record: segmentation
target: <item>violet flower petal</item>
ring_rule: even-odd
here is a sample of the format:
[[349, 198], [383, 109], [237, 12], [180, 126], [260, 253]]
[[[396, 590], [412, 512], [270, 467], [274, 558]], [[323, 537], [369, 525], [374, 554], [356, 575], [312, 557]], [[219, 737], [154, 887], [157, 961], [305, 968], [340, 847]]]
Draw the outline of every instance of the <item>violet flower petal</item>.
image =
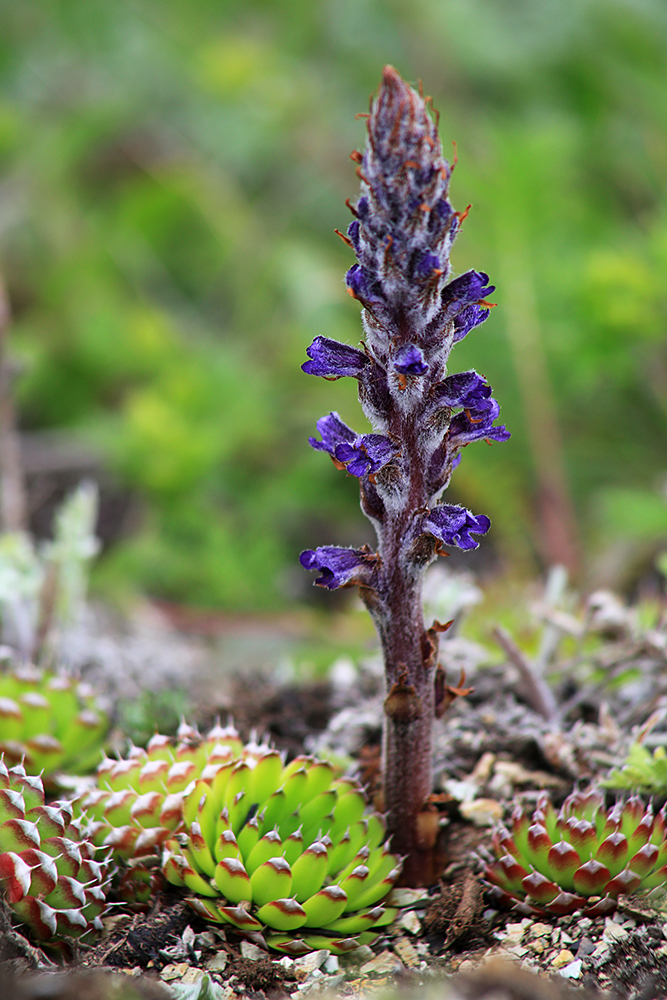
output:
[[354, 476], [359, 477], [376, 472], [397, 455], [398, 449], [389, 438], [378, 434], [369, 434], [360, 436], [350, 443], [344, 442], [336, 446], [334, 454], [336, 460], [346, 465], [347, 471]]
[[400, 374], [422, 376], [428, 371], [429, 367], [425, 361], [422, 350], [417, 346], [412, 343], [401, 348], [394, 357], [393, 362], [394, 369]]
[[472, 329], [485, 321], [490, 316], [490, 311], [477, 304], [473, 304], [463, 309], [454, 319], [454, 338], [453, 342], [456, 343], [463, 339]]
[[398, 453], [398, 448], [389, 438], [379, 434], [358, 435], [342, 421], [335, 411], [317, 420], [317, 428], [322, 438], [321, 442], [312, 436], [308, 441], [315, 450], [326, 451], [338, 462], [346, 466], [347, 471], [354, 476], [359, 477], [376, 472]]
[[303, 372], [331, 379], [337, 379], [345, 376], [358, 377], [363, 371], [369, 360], [363, 351], [357, 349], [322, 336], [317, 336], [306, 352], [310, 360], [301, 365]]
[[347, 548], [331, 546], [323, 546], [313, 550], [306, 550], [301, 553], [299, 559], [302, 566], [309, 570], [314, 569], [322, 574], [314, 584], [331, 590], [355, 584], [372, 585], [378, 557], [366, 546], [360, 549]]
[[495, 290], [495, 286], [486, 284], [489, 279], [487, 273], [470, 270], [452, 281], [443, 289], [441, 298], [442, 310], [439, 320], [441, 322], [447, 322], [456, 318], [467, 306], [476, 305]]
[[493, 399], [484, 400], [484, 409], [480, 406], [467, 408], [453, 417], [447, 435], [448, 442], [450, 449], [459, 448], [478, 440], [488, 439], [500, 442], [508, 440], [511, 435], [504, 425], [493, 426], [493, 422], [499, 414], [500, 408], [497, 402]]
[[438, 404], [454, 408], [461, 407], [484, 410], [490, 407], [491, 388], [482, 376], [478, 375], [475, 371], [468, 371], [449, 376], [443, 380], [434, 387], [433, 394]]
[[309, 437], [309, 442], [314, 449], [328, 452], [334, 458], [336, 446], [343, 442], [353, 442], [356, 438], [355, 432], [341, 420], [337, 412], [333, 411], [317, 421], [316, 427], [322, 438], [322, 442], [313, 437]]
[[484, 515], [475, 516], [465, 508], [457, 505], [443, 504], [438, 504], [422, 518], [420, 526], [422, 531], [431, 534], [445, 544], [450, 545], [455, 545], [464, 550], [477, 548], [479, 543], [471, 537], [471, 534], [486, 534], [490, 527], [490, 519]]

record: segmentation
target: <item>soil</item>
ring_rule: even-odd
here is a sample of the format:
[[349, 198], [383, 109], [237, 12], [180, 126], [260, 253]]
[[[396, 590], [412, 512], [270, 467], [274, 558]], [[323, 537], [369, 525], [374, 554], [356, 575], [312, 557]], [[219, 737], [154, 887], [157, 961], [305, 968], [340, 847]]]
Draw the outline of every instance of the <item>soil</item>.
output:
[[[604, 996], [618, 1000], [659, 1000], [667, 997], [667, 913], [639, 899], [622, 898], [616, 915], [596, 918], [527, 916], [500, 909], [487, 895], [479, 875], [491, 825], [518, 801], [529, 805], [545, 787], [557, 804], [577, 785], [588, 784], [622, 762], [633, 739], [648, 724], [647, 744], [667, 743], [667, 628], [663, 618], [647, 628], [617, 602], [617, 619], [597, 621], [591, 609], [557, 627], [578, 632], [565, 657], [555, 642], [545, 670], [554, 702], [551, 717], [545, 719], [541, 673], [509, 644], [506, 661], [488, 666], [488, 651], [453, 636], [442, 642], [441, 659], [451, 682], [458, 683], [461, 667], [473, 692], [455, 700], [437, 726], [435, 772], [444, 848], [442, 867], [432, 884], [405, 896], [400, 918], [375, 945], [339, 960], [324, 952], [294, 960], [274, 955], [200, 920], [182, 901], [177, 891], [164, 889], [144, 913], [116, 905], [106, 919], [104, 937], [92, 948], [80, 948], [63, 970], [5, 920], [1, 935], [5, 996], [31, 1000], [179, 997], [194, 1000], [329, 995], [343, 997], [374, 993], [455, 1000], [478, 998], [517, 1000]], [[377, 789], [382, 689], [377, 661], [370, 661], [352, 676], [344, 673], [326, 683], [280, 685], [265, 674], [228, 676], [224, 692], [209, 693], [199, 719], [202, 728], [233, 703], [236, 725], [246, 739], [252, 728], [269, 734], [276, 746], [289, 754], [326, 750], [350, 759], [367, 783], [371, 798]], [[547, 615], [545, 629], [556, 627]]]

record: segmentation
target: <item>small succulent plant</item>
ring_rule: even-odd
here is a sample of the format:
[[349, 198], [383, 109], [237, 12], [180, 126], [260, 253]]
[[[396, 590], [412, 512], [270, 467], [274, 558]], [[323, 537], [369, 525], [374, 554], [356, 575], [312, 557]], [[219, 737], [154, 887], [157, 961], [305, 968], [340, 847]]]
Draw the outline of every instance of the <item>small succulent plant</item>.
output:
[[[75, 805], [88, 819], [95, 843], [112, 850], [117, 859], [137, 860], [161, 853], [163, 875], [172, 883], [189, 891], [189, 904], [206, 919], [230, 925], [243, 934], [262, 934], [270, 947], [297, 956], [322, 945], [339, 954], [376, 938], [378, 928], [391, 922], [396, 910], [381, 905], [400, 873], [401, 863], [385, 842], [385, 821], [378, 813], [366, 814], [364, 792], [355, 780], [337, 776], [331, 763], [302, 755], [286, 766], [280, 754], [268, 744], [253, 741], [244, 745], [234, 727], [215, 725], [205, 737], [183, 723], [175, 740], [157, 733], [144, 749], [133, 747], [126, 759], [105, 759], [98, 769], [97, 787], [83, 794]], [[130, 873], [130, 883], [141, 893], [141, 864]]]
[[376, 813], [365, 816], [365, 796], [355, 780], [336, 777], [331, 763], [302, 755], [285, 766], [279, 753], [267, 745], [249, 744], [238, 758], [221, 763], [212, 781], [198, 780], [183, 799], [185, 834], [166, 841], [162, 871], [173, 884], [186, 887], [193, 894], [188, 901], [204, 918], [231, 926], [243, 933], [262, 934], [267, 946], [294, 956], [322, 947], [339, 954], [376, 939], [379, 928], [393, 921], [396, 910], [381, 905], [400, 873], [401, 863], [384, 842], [386, 829], [384, 819]]
[[100, 916], [105, 904], [106, 861], [97, 859], [99, 852], [88, 838], [84, 826], [74, 819], [71, 804], [62, 800], [46, 805], [43, 783], [38, 776], [29, 775], [21, 764], [9, 768], [0, 757], [0, 884], [6, 902], [17, 919], [28, 926], [37, 939], [56, 946], [62, 938], [75, 938], [101, 927]]
[[223, 727], [216, 725], [203, 739], [197, 730], [183, 723], [179, 728], [176, 739], [156, 732], [144, 749], [132, 746], [126, 758], [105, 758], [98, 767], [96, 787], [85, 792], [74, 802], [75, 809], [88, 817], [94, 841], [97, 845], [110, 848], [117, 859], [137, 858], [158, 853], [163, 842], [176, 831], [183, 829], [183, 801], [187, 787], [196, 779], [211, 780], [221, 762], [238, 758], [244, 746], [233, 726]]
[[663, 795], [667, 794], [667, 749], [661, 745], [656, 746], [652, 753], [642, 744], [638, 742], [631, 745], [628, 754], [627, 760], [620, 769], [614, 769], [607, 778], [600, 783], [605, 787], [621, 789], [627, 789], [640, 792]]
[[22, 667], [0, 674], [0, 753], [4, 753], [6, 761], [15, 763], [22, 762], [29, 773], [34, 774], [44, 772], [47, 778], [60, 771], [79, 773], [91, 770], [100, 759], [103, 741], [108, 727], [108, 720], [88, 686], [77, 681], [68, 675], [39, 670], [33, 667]]
[[512, 817], [511, 831], [502, 826], [494, 832], [492, 842], [496, 860], [486, 866], [485, 874], [494, 899], [523, 913], [565, 915], [580, 911], [590, 916], [610, 913], [616, 908], [618, 896], [663, 887], [667, 881], [667, 806], [656, 814], [636, 796], [623, 803], [618, 802], [609, 810], [605, 809], [603, 793], [593, 789], [586, 792], [575, 791], [564, 802], [560, 812], [556, 811], [546, 794], [541, 795], [532, 817], [518, 808]]

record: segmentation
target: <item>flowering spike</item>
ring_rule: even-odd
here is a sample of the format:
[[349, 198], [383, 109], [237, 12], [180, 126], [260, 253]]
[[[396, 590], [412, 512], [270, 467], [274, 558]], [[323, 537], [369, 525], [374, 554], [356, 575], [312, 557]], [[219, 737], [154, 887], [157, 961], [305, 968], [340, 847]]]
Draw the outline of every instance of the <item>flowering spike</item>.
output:
[[500, 409], [486, 381], [474, 372], [446, 374], [451, 347], [487, 318], [491, 305], [486, 298], [495, 290], [486, 273], [472, 269], [452, 279], [449, 254], [465, 213], [456, 213], [449, 200], [450, 165], [444, 159], [436, 123], [422, 94], [411, 89], [391, 66], [387, 66], [367, 120], [368, 140], [364, 152], [353, 154], [362, 186], [345, 239], [357, 257], [345, 276], [349, 293], [362, 304], [363, 351], [318, 335], [308, 349], [303, 371], [329, 379], [350, 376], [358, 380], [360, 406], [373, 427], [371, 433], [358, 435], [333, 411], [316, 423], [320, 437], [310, 437], [311, 447], [329, 454], [336, 465], [359, 480], [362, 511], [374, 525], [378, 541], [377, 551], [326, 546], [300, 554], [302, 567], [320, 572], [314, 583], [329, 589], [356, 585], [370, 612], [382, 643], [386, 674], [384, 796], [394, 847], [404, 854], [416, 856], [421, 843], [420, 813], [431, 791], [432, 726], [436, 711], [437, 634], [425, 628], [420, 596], [425, 568], [449, 545], [470, 551], [491, 526], [488, 517], [440, 501], [464, 447], [478, 440], [503, 441], [510, 436], [504, 426], [495, 424]]

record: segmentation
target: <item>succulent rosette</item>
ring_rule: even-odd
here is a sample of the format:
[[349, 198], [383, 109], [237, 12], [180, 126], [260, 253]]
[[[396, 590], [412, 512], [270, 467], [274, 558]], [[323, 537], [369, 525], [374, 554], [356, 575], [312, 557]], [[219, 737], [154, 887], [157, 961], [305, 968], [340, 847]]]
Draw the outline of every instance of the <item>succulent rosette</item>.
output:
[[88, 837], [84, 824], [74, 819], [71, 804], [62, 800], [46, 805], [43, 783], [39, 777], [28, 774], [22, 764], [10, 768], [0, 759], [0, 885], [5, 901], [16, 918], [28, 926], [36, 938], [51, 945], [57, 945], [60, 939], [80, 937], [90, 931], [101, 929], [100, 915], [105, 905], [106, 862]]
[[495, 859], [486, 866], [485, 874], [492, 896], [499, 902], [525, 914], [569, 914], [580, 911], [590, 916], [611, 913], [616, 907], [619, 896], [658, 888], [667, 884], [667, 806], [656, 814], [635, 795], [607, 810], [601, 791], [573, 792], [557, 812], [546, 794], [541, 795], [531, 816], [518, 808], [512, 817], [510, 830], [502, 826], [493, 833], [492, 842]]
[[89, 687], [68, 675], [39, 670], [33, 667], [23, 667], [0, 673], [0, 751], [8, 762], [22, 762], [30, 774], [44, 773], [48, 779], [58, 772], [83, 773], [94, 768], [100, 759], [103, 741], [108, 728], [108, 720]]
[[183, 828], [183, 802], [186, 790], [196, 779], [211, 780], [221, 765], [237, 759], [243, 752], [243, 744], [234, 726], [222, 727], [216, 724], [204, 738], [196, 729], [184, 723], [179, 728], [175, 739], [157, 732], [144, 749], [132, 745], [126, 758], [105, 757], [97, 769], [96, 786], [83, 793], [75, 802], [76, 812], [86, 814], [95, 844], [111, 849], [117, 859], [138, 858], [159, 853], [161, 846], [167, 838]]
[[242, 934], [261, 935], [268, 947], [295, 956], [321, 947], [340, 954], [376, 939], [379, 928], [392, 922], [396, 910], [381, 905], [394, 885], [402, 864], [385, 843], [385, 820], [377, 813], [367, 814], [363, 791], [355, 780], [337, 776], [331, 763], [302, 755], [285, 766], [279, 753], [267, 745], [249, 744], [236, 759], [220, 763], [214, 776], [197, 780], [183, 800], [184, 833], [166, 841], [163, 857], [163, 871], [169, 881], [190, 891], [189, 903], [202, 917], [234, 928]]

